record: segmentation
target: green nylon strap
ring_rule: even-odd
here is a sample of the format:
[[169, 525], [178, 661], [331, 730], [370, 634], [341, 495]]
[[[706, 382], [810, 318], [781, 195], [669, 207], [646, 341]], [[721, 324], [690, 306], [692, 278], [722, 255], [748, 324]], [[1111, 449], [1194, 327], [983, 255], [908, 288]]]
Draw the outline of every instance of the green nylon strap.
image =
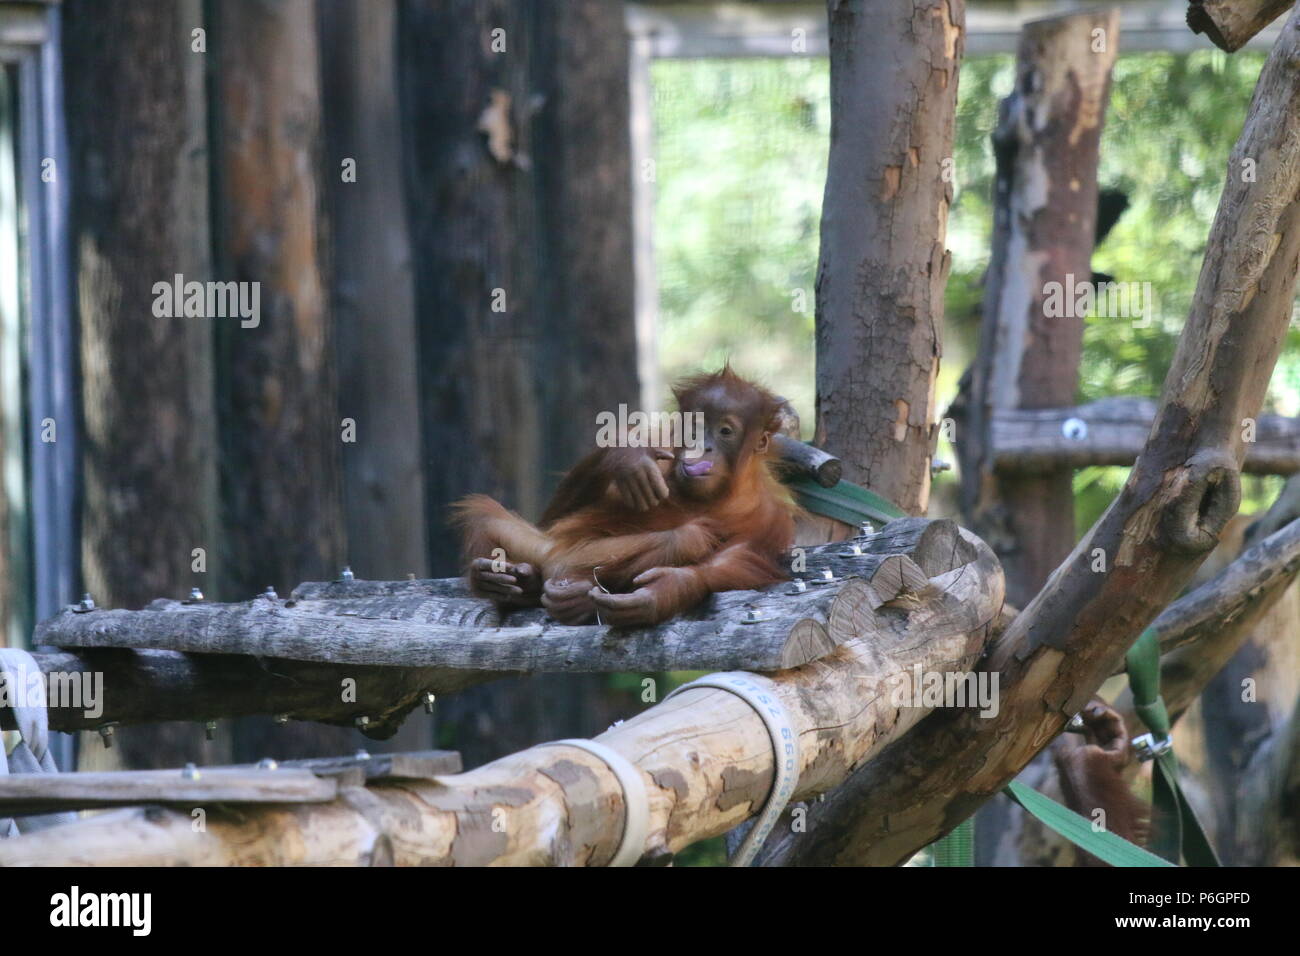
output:
[[1089, 820], [1045, 796], [1027, 785], [1012, 780], [1004, 789], [1006, 795], [1049, 828], [1103, 861], [1117, 867], [1170, 867], [1176, 865], [1108, 831], [1096, 831]]
[[[1152, 850], [1176, 864], [1181, 857], [1190, 866], [1216, 867], [1220, 865], [1213, 848], [1178, 783], [1178, 763], [1171, 749], [1155, 758], [1152, 776]], [[1168, 740], [1172, 724], [1160, 693], [1160, 653], [1158, 636], [1153, 628], [1147, 628], [1127, 653], [1126, 662], [1130, 686], [1136, 713], [1158, 741]]]
[[847, 481], [842, 480], [831, 488], [826, 488], [809, 478], [798, 478], [784, 482], [794, 493], [797, 503], [808, 511], [828, 517], [856, 526], [867, 520], [881, 525], [898, 517], [906, 517], [906, 513], [880, 495]]
[[933, 867], [974, 867], [974, 818], [971, 817], [961, 823], [946, 835], [933, 843]]

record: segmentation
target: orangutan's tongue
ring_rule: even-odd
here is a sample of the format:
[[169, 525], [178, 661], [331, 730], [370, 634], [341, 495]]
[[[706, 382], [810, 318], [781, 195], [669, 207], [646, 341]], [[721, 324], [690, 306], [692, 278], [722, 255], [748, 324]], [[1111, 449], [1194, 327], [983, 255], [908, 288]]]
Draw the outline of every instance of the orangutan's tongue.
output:
[[691, 463], [684, 464], [684, 470], [689, 476], [696, 477], [707, 474], [711, 471], [713, 462], [709, 460], [701, 460]]

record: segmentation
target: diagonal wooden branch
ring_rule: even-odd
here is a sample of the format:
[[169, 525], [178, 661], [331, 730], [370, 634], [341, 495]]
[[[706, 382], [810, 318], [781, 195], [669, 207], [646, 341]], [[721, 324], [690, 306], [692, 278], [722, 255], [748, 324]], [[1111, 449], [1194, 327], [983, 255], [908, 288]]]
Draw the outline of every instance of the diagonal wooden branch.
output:
[[1239, 468], [1243, 457], [1242, 420], [1257, 416], [1288, 325], [1300, 256], [1300, 18], [1294, 10], [1260, 75], [1242, 133], [1228, 163], [1228, 177], [1210, 235], [1194, 301], [1167, 379], [1150, 437], [1122, 492], [1044, 587], [1008, 627], [988, 657], [987, 668], [1000, 673], [1002, 706], [997, 716], [986, 720], [968, 712], [938, 712], [808, 813], [809, 832], [771, 839], [760, 859], [768, 863], [897, 863], [956, 825], [997, 792], [1047, 744], [1116, 667], [1133, 640], [1186, 583], [1239, 503]]
[[1238, 50], [1291, 7], [1291, 0], [1189, 0], [1187, 15], [1188, 26], [1195, 33], [1204, 34], [1217, 46], [1230, 53]]
[[[621, 839], [626, 809], [621, 785], [603, 761], [583, 749], [539, 745], [464, 774], [347, 786], [342, 779], [335, 800], [282, 807], [239, 806], [237, 813], [208, 805], [205, 831], [195, 832], [188, 806], [120, 811], [0, 842], [0, 865], [420, 864], [425, 865], [603, 865], [611, 859]], [[850, 623], [855, 634], [824, 659], [772, 675], [773, 691], [789, 714], [800, 745], [795, 798], [809, 798], [832, 787], [922, 720], [929, 709], [903, 705], [895, 692], [919, 669], [926, 672], [966, 672], [981, 655], [1004, 597], [1001, 570], [989, 548], [966, 532], [960, 532], [974, 559], [931, 579], [924, 596], [874, 609], [861, 604]], [[650, 825], [641, 860], [663, 863], [688, 844], [727, 831], [758, 811], [766, 799], [774, 777], [774, 754], [766, 724], [745, 702], [725, 691], [698, 687], [648, 709], [595, 738], [630, 760], [642, 773], [649, 798]], [[40, 781], [23, 781], [24, 799], [34, 806]]]

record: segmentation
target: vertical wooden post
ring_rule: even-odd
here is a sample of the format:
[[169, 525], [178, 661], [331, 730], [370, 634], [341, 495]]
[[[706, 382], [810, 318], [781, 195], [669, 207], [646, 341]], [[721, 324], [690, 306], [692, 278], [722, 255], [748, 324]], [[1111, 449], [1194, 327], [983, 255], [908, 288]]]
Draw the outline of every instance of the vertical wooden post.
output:
[[940, 357], [944, 291], [949, 261], [945, 246], [948, 209], [952, 198], [951, 155], [959, 67], [964, 37], [964, 0], [830, 0], [831, 142], [821, 225], [821, 246], [817, 285], [817, 387], [816, 442], [844, 460], [846, 478], [870, 487], [912, 514], [923, 514], [928, 503], [935, 378]]
[[330, 214], [331, 286], [340, 415], [356, 420], [356, 442], [342, 444], [342, 467], [349, 562], [357, 575], [372, 579], [402, 579], [409, 572], [427, 576], [426, 527], [419, 412], [413, 268], [404, 201], [400, 121], [396, 105], [396, 0], [368, 0], [363, 6], [347, 0], [324, 0], [320, 4], [325, 143], [321, 182]]
[[[206, 318], [156, 315], [154, 283], [210, 279], [206, 114], [203, 82], [204, 56], [191, 50], [191, 31], [203, 26], [199, 1], [70, 0], [64, 7], [63, 56], [71, 158], [72, 237], [80, 338], [83, 429], [82, 567], [86, 586], [100, 605], [139, 608], [157, 596], [182, 597], [193, 584], [208, 589], [208, 577], [191, 572], [193, 548], [203, 548], [210, 563], [216, 558], [216, 447], [212, 393], [212, 322]], [[202, 736], [192, 725], [162, 726], [124, 734], [113, 752], [132, 766], [176, 766], [199, 757]], [[105, 754], [94, 737], [90, 754]]]
[[[406, 140], [405, 184], [414, 257], [430, 564], [434, 574], [455, 574], [459, 541], [446, 522], [448, 504], [467, 492], [487, 492], [526, 516], [537, 519], [562, 472], [594, 445], [596, 414], [624, 402], [636, 408], [638, 396], [633, 288], [627, 43], [621, 5], [595, 0], [540, 4], [519, 0], [402, 0], [399, 9], [399, 80]], [[594, 733], [611, 717], [604, 677], [547, 675], [470, 690], [439, 706], [440, 743], [454, 743], [470, 766], [547, 737]]]
[[[218, 320], [218, 391], [221, 415], [226, 597], [248, 598], [271, 584], [281, 595], [299, 581], [335, 577], [346, 558], [339, 458], [343, 434], [333, 371], [333, 340], [322, 260], [320, 75], [314, 0], [269, 0], [265, 2], [212, 5], [215, 55], [213, 165], [218, 269], [221, 279], [260, 284], [259, 323], [249, 328], [239, 318]], [[295, 723], [270, 731], [269, 723], [249, 722], [238, 729], [237, 756], [265, 756], [269, 747], [303, 756], [344, 751], [356, 738], [352, 731]]]
[[[1090, 282], [1096, 214], [1098, 148], [1118, 41], [1119, 11], [1110, 8], [1031, 22], [1022, 29], [1015, 90], [1002, 102], [994, 142], [997, 161], [993, 247], [986, 282], [979, 349], [972, 367], [956, 435], [962, 474], [962, 504], [968, 525], [995, 548], [1008, 574], [1008, 601], [1023, 607], [1074, 545], [1072, 473], [1068, 466], [1042, 476], [994, 475], [989, 444], [989, 420], [996, 410], [1068, 406], [1076, 401], [1084, 315], [1075, 314], [1076, 288]], [[1065, 314], [1047, 308], [1054, 284]]]

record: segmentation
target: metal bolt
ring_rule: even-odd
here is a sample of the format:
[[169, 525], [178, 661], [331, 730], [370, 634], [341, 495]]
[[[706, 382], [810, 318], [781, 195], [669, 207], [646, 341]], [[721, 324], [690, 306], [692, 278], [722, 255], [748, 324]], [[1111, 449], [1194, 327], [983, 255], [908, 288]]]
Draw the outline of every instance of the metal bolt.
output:
[[426, 690], [422, 695], [423, 704], [426, 713], [431, 715], [434, 711], [434, 706], [436, 699], [435, 693]]
[[851, 545], [851, 554], [855, 556], [862, 556], [864, 553], [862, 549], [861, 545], [855, 543]]
[[1088, 434], [1088, 426], [1086, 422], [1080, 418], [1076, 417], [1071, 417], [1064, 421], [1062, 425], [1062, 435], [1067, 439], [1073, 441], [1080, 441], [1086, 438]]
[[114, 734], [114, 729], [118, 724], [115, 722], [110, 722], [101, 725], [98, 730], [105, 748], [111, 748]]
[[1158, 738], [1153, 734], [1148, 733], [1132, 739], [1132, 746], [1139, 760], [1145, 762], [1153, 760], [1170, 752], [1172, 748], [1172, 739], [1166, 735]]
[[350, 566], [344, 566], [340, 575], [340, 580], [345, 583], [352, 583], [355, 579], [355, 578]]
[[407, 580], [412, 581], [416, 580], [416, 576], [414, 572], [407, 572]]
[[874, 535], [876, 531], [875, 525], [870, 521], [862, 521], [859, 527], [861, 536], [867, 536]]
[[796, 594], [806, 592], [808, 587], [807, 582], [802, 579], [795, 579], [793, 582], [793, 588], [787, 593]]
[[191, 587], [188, 600], [191, 602], [202, 602], [204, 599], [204, 595], [198, 587]]
[[934, 458], [932, 460], [930, 468], [932, 475], [936, 475], [940, 473], [948, 471], [952, 469], [952, 464], [942, 459]]
[[761, 623], [764, 619], [763, 615], [755, 608], [751, 606], [747, 608], [744, 618], [742, 619], [742, 623], [747, 624]]
[[261, 596], [273, 600], [278, 600], [278, 595], [273, 586], [269, 584]]
[[267, 757], [260, 760], [255, 767], [260, 770], [274, 770], [278, 769], [278, 763], [275, 759]]
[[95, 603], [88, 592], [83, 595], [80, 602], [73, 609], [80, 613], [88, 612], [94, 610], [96, 607]]
[[192, 780], [196, 780], [200, 779], [200, 773], [193, 762], [187, 763], [181, 773], [182, 779]]
[[357, 749], [354, 754], [354, 759], [363, 760], [367, 760], [371, 759], [371, 755], [364, 749]]
[[214, 739], [217, 726], [217, 722], [214, 720], [209, 720], [205, 722], [205, 738], [210, 741]]
[[1085, 733], [1085, 726], [1081, 714], [1075, 714], [1069, 720], [1065, 728], [1065, 732], [1074, 733]]
[[356, 728], [362, 731], [366, 730], [370, 724], [370, 717], [363, 715], [357, 717], [354, 722]]
[[278, 725], [285, 725], [289, 720], [289, 715], [286, 713], [282, 713], [274, 716], [274, 722]]

